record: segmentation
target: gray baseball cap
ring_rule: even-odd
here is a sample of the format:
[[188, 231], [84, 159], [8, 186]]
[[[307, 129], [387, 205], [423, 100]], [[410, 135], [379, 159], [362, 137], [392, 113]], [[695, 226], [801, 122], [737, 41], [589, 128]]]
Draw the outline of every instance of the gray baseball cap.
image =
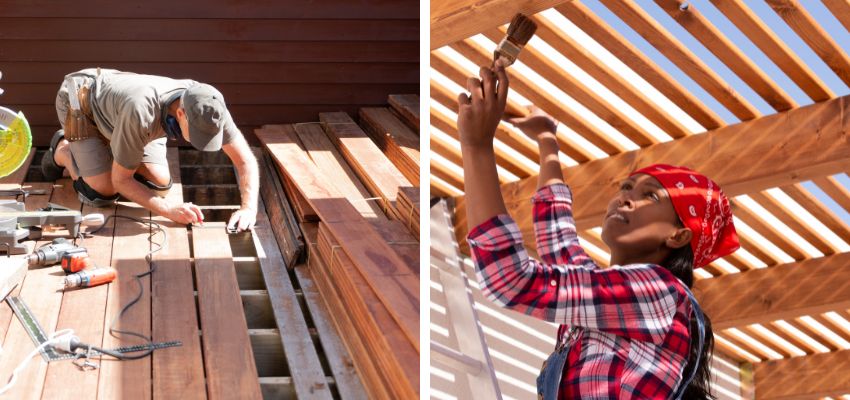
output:
[[222, 148], [223, 130], [228, 116], [228, 112], [222, 94], [213, 87], [207, 84], [197, 84], [186, 89], [182, 96], [182, 104], [187, 116], [189, 127], [189, 135], [190, 143], [197, 149], [203, 151], [217, 151]]

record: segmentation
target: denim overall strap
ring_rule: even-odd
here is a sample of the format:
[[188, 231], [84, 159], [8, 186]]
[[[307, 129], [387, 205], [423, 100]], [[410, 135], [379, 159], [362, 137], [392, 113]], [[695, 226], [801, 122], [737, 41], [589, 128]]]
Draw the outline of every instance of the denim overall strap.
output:
[[682, 380], [675, 393], [673, 399], [680, 400], [683, 395], [685, 390], [693, 379], [700, 361], [701, 351], [704, 345], [705, 337], [705, 320], [704, 315], [699, 305], [691, 291], [685, 286], [684, 287], [686, 292], [691, 302], [697, 321], [699, 346], [696, 353], [696, 358], [692, 364], [694, 366], [687, 378]]
[[538, 400], [557, 400], [564, 369], [569, 352], [579, 333], [576, 328], [571, 328], [566, 338], [561, 339], [556, 347], [544, 363], [541, 372], [537, 379]]

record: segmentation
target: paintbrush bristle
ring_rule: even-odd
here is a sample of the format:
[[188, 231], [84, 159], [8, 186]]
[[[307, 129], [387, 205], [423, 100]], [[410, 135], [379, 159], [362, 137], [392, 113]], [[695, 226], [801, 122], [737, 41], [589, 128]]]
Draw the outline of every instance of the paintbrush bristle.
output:
[[517, 14], [512, 20], [507, 30], [507, 35], [510, 39], [510, 40], [519, 45], [523, 46], [529, 41], [536, 31], [537, 27], [536, 23], [524, 14]]

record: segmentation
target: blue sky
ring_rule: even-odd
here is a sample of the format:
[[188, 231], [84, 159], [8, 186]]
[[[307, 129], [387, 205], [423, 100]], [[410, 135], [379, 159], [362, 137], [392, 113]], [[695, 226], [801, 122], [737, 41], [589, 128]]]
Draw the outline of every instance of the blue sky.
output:
[[[688, 89], [729, 124], [738, 123], [739, 119], [726, 109], [677, 67], [597, 0], [583, 0], [583, 4], [592, 10]], [[721, 13], [707, 0], [697, 0], [688, 2], [720, 30], [761, 68], [801, 106], [811, 104], [812, 100]], [[638, 0], [638, 4], [718, 74], [739, 93], [764, 114], [774, 114], [774, 110], [727, 67], [665, 12], [651, 0]], [[749, 0], [745, 2], [822, 80], [838, 96], [850, 94], [850, 89], [763, 0]], [[812, 15], [843, 49], [845, 53], [850, 54], [850, 34], [819, 1], [801, 0], [800, 4]], [[810, 191], [846, 223], [850, 226], [850, 215], [810, 182], [804, 182], [803, 186]], [[845, 187], [850, 188], [850, 178], [845, 174], [839, 174], [834, 177]]]

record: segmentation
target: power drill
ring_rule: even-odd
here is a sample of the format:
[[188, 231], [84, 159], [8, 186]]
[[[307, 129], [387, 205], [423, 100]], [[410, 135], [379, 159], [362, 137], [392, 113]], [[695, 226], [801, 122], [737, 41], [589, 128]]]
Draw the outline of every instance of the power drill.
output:
[[76, 246], [70, 241], [64, 238], [56, 238], [49, 244], [42, 246], [33, 252], [33, 254], [27, 256], [29, 266], [46, 266], [55, 264], [61, 261], [66, 254], [77, 254], [87, 256], [87, 252], [85, 248]]

